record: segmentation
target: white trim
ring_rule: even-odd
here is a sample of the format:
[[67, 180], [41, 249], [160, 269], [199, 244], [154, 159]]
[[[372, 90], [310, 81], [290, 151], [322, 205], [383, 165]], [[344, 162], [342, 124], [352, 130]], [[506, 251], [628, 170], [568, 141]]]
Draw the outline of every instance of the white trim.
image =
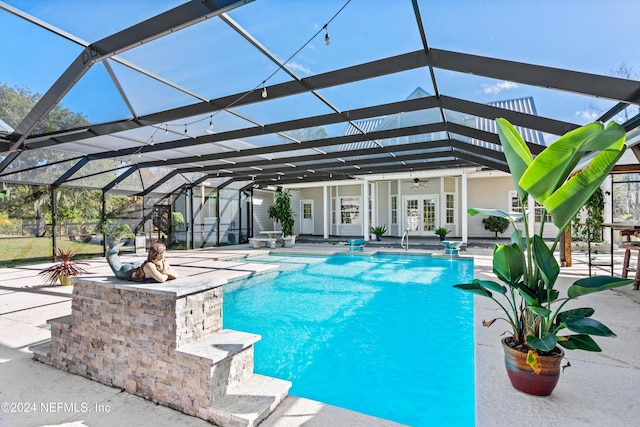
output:
[[[461, 204], [461, 212], [466, 214], [468, 207], [468, 191], [467, 174], [463, 172], [461, 176], [461, 191], [462, 195]], [[462, 215], [462, 241], [465, 246], [468, 242], [468, 215]]]
[[323, 227], [323, 235], [324, 239], [328, 239], [330, 230], [330, 214], [328, 216], [327, 213], [328, 209], [330, 213], [329, 199], [329, 187], [325, 184], [323, 187], [323, 209], [322, 213]]

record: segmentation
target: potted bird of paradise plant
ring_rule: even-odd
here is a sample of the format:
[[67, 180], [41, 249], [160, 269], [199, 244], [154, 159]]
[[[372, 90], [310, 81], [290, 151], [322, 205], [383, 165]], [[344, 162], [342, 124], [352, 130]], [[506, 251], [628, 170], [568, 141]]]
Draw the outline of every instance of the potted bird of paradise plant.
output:
[[[607, 124], [593, 123], [569, 132], [547, 147], [534, 158], [525, 142], [512, 125], [504, 119], [496, 119], [498, 132], [521, 205], [525, 206], [530, 196], [543, 207], [542, 223], [538, 234], [530, 234], [527, 215], [517, 218], [506, 211], [470, 208], [468, 212], [471, 216], [480, 214], [497, 216], [508, 220], [514, 228], [510, 244], [499, 244], [495, 246], [492, 259], [493, 272], [501, 282], [475, 279], [470, 283], [453, 285], [458, 289], [491, 299], [497, 303], [511, 329], [511, 336], [502, 339], [508, 376], [516, 389], [535, 395], [549, 395], [556, 386], [560, 373], [560, 362], [566, 350], [602, 351], [592, 336], [616, 336], [609, 328], [591, 317], [595, 313], [592, 308], [563, 309], [569, 302], [581, 296], [629, 284], [634, 281], [610, 276], [598, 276], [578, 279], [568, 289], [565, 297], [554, 287], [561, 269], [553, 253], [562, 235], [582, 206], [601, 185], [626, 148], [624, 128], [616, 123]], [[558, 230], [554, 240], [549, 245], [543, 240], [544, 220], [548, 212]], [[522, 231], [515, 226], [518, 219], [523, 221]], [[497, 319], [482, 323], [489, 327]]]

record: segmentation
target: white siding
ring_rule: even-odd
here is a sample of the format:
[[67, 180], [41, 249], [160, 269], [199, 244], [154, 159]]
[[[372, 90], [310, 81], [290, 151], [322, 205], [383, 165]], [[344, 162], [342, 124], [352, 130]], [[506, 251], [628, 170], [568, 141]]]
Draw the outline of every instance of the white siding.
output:
[[[512, 178], [508, 177], [493, 177], [470, 179], [468, 181], [468, 208], [500, 209], [506, 211], [510, 211], [509, 200], [509, 192], [515, 189]], [[469, 235], [470, 238], [491, 238], [495, 237], [495, 233], [484, 229], [484, 225], [482, 221], [486, 216], [479, 215], [471, 217], [467, 215]], [[545, 229], [544, 238], [550, 238], [555, 237], [558, 228], [549, 222], [545, 224]], [[504, 233], [497, 235], [501, 238], [509, 238], [513, 231], [512, 227]], [[540, 231], [538, 222], [535, 227], [535, 232]], [[520, 224], [518, 228], [523, 229]]]
[[274, 229], [274, 225], [273, 220], [268, 217], [268, 209], [273, 203], [274, 197], [274, 193], [270, 191], [260, 190], [253, 190], [253, 225], [254, 237], [260, 237], [259, 232], [265, 230], [270, 230]]

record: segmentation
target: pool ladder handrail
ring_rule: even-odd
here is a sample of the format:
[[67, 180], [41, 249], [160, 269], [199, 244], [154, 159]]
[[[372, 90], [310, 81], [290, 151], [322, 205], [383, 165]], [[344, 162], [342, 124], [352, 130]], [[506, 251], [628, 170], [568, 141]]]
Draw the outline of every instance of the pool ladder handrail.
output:
[[[409, 243], [408, 234], [408, 230], [404, 230], [404, 232], [401, 239], [401, 248], [406, 249], [404, 250], [408, 251]], [[406, 247], [404, 243], [404, 242], [406, 236]]]

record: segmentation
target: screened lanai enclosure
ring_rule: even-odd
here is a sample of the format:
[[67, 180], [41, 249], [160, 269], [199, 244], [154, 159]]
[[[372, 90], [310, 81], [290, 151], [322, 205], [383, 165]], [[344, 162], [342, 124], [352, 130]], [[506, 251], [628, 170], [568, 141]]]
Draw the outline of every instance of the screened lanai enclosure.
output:
[[415, 0], [261, 0], [48, 1], [0, 0], [0, 184], [0, 262], [53, 256], [57, 247], [95, 255], [102, 254], [108, 239], [127, 237], [132, 251], [137, 240], [159, 239], [182, 248], [240, 244], [261, 230], [275, 227], [264, 214], [277, 189], [294, 189], [297, 233], [324, 236], [366, 235], [369, 225], [389, 224], [389, 234], [398, 235], [415, 221], [417, 235], [425, 235], [444, 224], [464, 239], [481, 231], [465, 221], [465, 209], [477, 194], [501, 188], [497, 202], [509, 204], [509, 189], [498, 182], [508, 171], [493, 120], [503, 116], [518, 128], [534, 155], [564, 133], [593, 121], [621, 123], [627, 131], [628, 155], [612, 181], [626, 192], [614, 209], [628, 221], [639, 221], [640, 59], [636, 34], [640, 3], [622, 0], [606, 2], [499, 2]]

